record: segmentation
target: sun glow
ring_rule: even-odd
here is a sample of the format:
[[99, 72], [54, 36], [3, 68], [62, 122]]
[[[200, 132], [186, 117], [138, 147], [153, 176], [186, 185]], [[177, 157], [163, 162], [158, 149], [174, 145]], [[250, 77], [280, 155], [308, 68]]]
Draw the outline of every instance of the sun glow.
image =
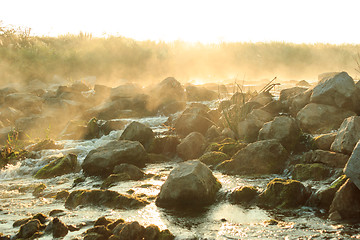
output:
[[352, 0], [339, 2], [335, 1], [313, 0], [291, 1], [282, 0], [268, 1], [264, 0], [242, 1], [229, 0], [221, 1], [171, 1], [163, 0], [147, 1], [143, 0], [125, 1], [106, 0], [101, 2], [80, 0], [74, 1], [66, 0], [58, 1], [36, 0], [32, 1], [24, 0], [7, 0], [2, 2], [2, 6], [0, 10], [0, 20], [7, 24], [32, 28], [32, 35], [43, 35], [56, 36], [69, 33], [76, 34], [81, 31], [91, 33], [95, 36], [120, 35], [138, 40], [156, 40], [171, 41], [178, 40], [208, 43], [226, 41], [249, 41], [256, 42], [279, 41], [302, 43], [326, 42], [331, 43], [360, 43], [360, 34], [354, 34], [358, 14], [357, 1]]

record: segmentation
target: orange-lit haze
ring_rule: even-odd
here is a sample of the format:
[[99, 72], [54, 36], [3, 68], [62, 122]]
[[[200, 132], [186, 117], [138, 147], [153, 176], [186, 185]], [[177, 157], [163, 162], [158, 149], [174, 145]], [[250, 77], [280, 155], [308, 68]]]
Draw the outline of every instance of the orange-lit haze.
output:
[[41, 35], [56, 36], [68, 33], [78, 34], [80, 31], [93, 34], [95, 36], [120, 35], [138, 40], [158, 40], [171, 41], [178, 40], [208, 43], [224, 41], [249, 41], [253, 42], [282, 41], [298, 43], [312, 43], [321, 42], [338, 44], [343, 43], [360, 43], [360, 35], [357, 31], [357, 26], [360, 2], [353, 0], [334, 1], [316, 0], [277, 0], [273, 1], [265, 0], [246, 0], [198, 1], [140, 0], [126, 1], [106, 0], [102, 1], [82, 0], [33, 0], [1, 0], [0, 17], [4, 24], [27, 27], [31, 28], [32, 35]]

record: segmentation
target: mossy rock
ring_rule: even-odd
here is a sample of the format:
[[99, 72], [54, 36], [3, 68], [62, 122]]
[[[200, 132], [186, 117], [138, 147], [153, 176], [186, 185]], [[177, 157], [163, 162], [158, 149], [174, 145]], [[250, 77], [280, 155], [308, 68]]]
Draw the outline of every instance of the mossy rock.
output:
[[216, 152], [222, 152], [226, 154], [231, 157], [240, 150], [247, 146], [247, 144], [242, 142], [235, 141], [231, 139], [226, 139], [219, 143], [214, 143], [210, 144], [206, 151], [207, 152], [215, 151]]
[[241, 187], [236, 189], [231, 193], [230, 197], [230, 201], [237, 204], [246, 203], [248, 203], [255, 199], [255, 198], [258, 194], [258, 190], [255, 187], [251, 186], [243, 186]]
[[42, 179], [50, 178], [67, 174], [78, 171], [79, 167], [77, 161], [77, 156], [73, 154], [69, 154], [65, 156], [57, 159], [51, 162], [47, 165], [40, 169], [34, 176], [35, 178]]
[[229, 160], [230, 158], [228, 155], [222, 152], [210, 151], [212, 152], [207, 152], [200, 157], [199, 160], [205, 164], [208, 165], [212, 166], [216, 166], [222, 162], [226, 160]]
[[85, 206], [93, 206], [106, 207], [116, 209], [132, 209], [142, 207], [149, 203], [148, 202], [137, 198], [121, 194], [117, 192], [109, 190], [99, 190], [78, 190], [71, 192], [65, 203], [65, 207], [69, 209], [73, 209], [80, 205]]
[[101, 186], [101, 189], [105, 189], [110, 187], [114, 185], [119, 182], [123, 181], [127, 181], [131, 180], [131, 178], [129, 174], [125, 173], [120, 173], [118, 174], [112, 174], [105, 179]]
[[306, 201], [309, 196], [308, 192], [305, 187], [302, 183], [296, 180], [275, 178], [268, 183], [266, 188], [264, 192], [259, 195], [259, 202], [258, 202], [261, 207], [270, 208], [278, 208], [283, 209], [292, 208], [296, 208], [303, 205]]
[[312, 164], [299, 164], [295, 165], [292, 175], [293, 179], [301, 181], [310, 180], [320, 181], [328, 178], [330, 174], [330, 169], [326, 166], [323, 164], [319, 163], [316, 163]]

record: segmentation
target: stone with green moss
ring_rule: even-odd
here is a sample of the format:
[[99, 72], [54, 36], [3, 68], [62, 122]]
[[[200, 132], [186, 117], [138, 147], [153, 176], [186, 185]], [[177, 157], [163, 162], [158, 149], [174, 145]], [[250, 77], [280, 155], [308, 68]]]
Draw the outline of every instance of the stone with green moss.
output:
[[210, 151], [212, 152], [207, 152], [200, 157], [199, 160], [205, 164], [208, 165], [212, 166], [216, 166], [222, 162], [226, 160], [229, 160], [230, 158], [228, 155], [222, 152]]
[[292, 175], [293, 179], [300, 180], [298, 181], [313, 180], [318, 181], [327, 179], [328, 178], [330, 174], [330, 170], [326, 165], [319, 163], [314, 163], [312, 164], [299, 164], [295, 165]]
[[255, 187], [251, 186], [243, 186], [241, 187], [236, 189], [231, 193], [230, 197], [230, 201], [234, 203], [248, 203], [252, 201], [258, 195], [258, 191]]
[[145, 206], [148, 202], [135, 197], [132, 197], [127, 195], [121, 194], [115, 191], [107, 190], [100, 190], [97, 189], [93, 190], [78, 190], [71, 192], [65, 203], [65, 207], [69, 209], [73, 209], [80, 205], [85, 206], [95, 206], [111, 208], [116, 209], [133, 209]]
[[304, 185], [300, 182], [295, 180], [287, 179], [275, 178], [268, 183], [266, 188], [264, 192], [259, 195], [259, 202], [258, 202], [261, 207], [270, 208], [279, 208], [281, 209], [296, 208], [303, 205], [306, 201], [309, 195]]
[[210, 144], [206, 151], [207, 152], [211, 151], [222, 152], [226, 154], [231, 157], [232, 156], [240, 150], [247, 146], [247, 144], [243, 142], [237, 141], [232, 140], [234, 139], [226, 139], [219, 143], [214, 143]]
[[79, 166], [78, 165], [77, 160], [77, 156], [73, 154], [69, 154], [65, 156], [57, 159], [51, 162], [39, 170], [34, 176], [36, 178], [41, 179], [50, 178], [67, 174], [78, 171]]

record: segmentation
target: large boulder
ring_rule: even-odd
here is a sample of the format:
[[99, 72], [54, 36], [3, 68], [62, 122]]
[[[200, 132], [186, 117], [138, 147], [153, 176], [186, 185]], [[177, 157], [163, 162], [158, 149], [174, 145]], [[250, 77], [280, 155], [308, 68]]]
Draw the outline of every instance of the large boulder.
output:
[[77, 156], [73, 154], [68, 154], [68, 155], [57, 159], [51, 162], [39, 170], [38, 170], [34, 176], [36, 178], [43, 179], [48, 178], [52, 178], [58, 176], [75, 172], [80, 170], [77, 160]]
[[353, 117], [346, 118], [342, 123], [334, 140], [334, 141], [331, 146], [331, 150], [337, 152], [339, 152], [347, 154], [351, 154], [356, 144], [360, 139], [360, 117], [358, 116], [351, 116]]
[[121, 194], [117, 192], [109, 190], [76, 190], [71, 192], [65, 203], [65, 207], [69, 209], [73, 209], [80, 205], [85, 206], [91, 206], [106, 207], [116, 209], [130, 209], [137, 208], [145, 206], [147, 202], [136, 198]]
[[90, 175], [107, 176], [112, 173], [115, 166], [123, 163], [127, 163], [135, 165], [139, 167], [143, 167], [148, 158], [147, 154], [143, 146], [137, 141], [120, 140], [118, 141], [112, 141], [105, 145], [96, 149], [90, 151], [82, 163], [82, 167], [85, 173]]
[[306, 91], [307, 89], [308, 88], [298, 87], [294, 87], [290, 88], [284, 89], [280, 91], [280, 95], [279, 100], [283, 102], [289, 100], [290, 98], [295, 96]]
[[271, 139], [273, 140], [264, 140], [255, 142], [248, 145], [244, 148], [239, 151], [229, 160], [224, 162], [217, 167], [217, 169], [224, 172], [228, 174], [267, 174], [280, 173], [284, 168], [288, 153], [278, 140]]
[[288, 101], [289, 112], [295, 117], [300, 110], [308, 104], [310, 103], [310, 98], [312, 93], [312, 89], [309, 89], [304, 92], [298, 93], [297, 95], [290, 97], [290, 99]]
[[321, 163], [333, 168], [344, 168], [349, 158], [349, 156], [344, 154], [318, 149], [316, 150], [311, 150], [303, 154], [302, 158], [303, 162], [308, 163]]
[[190, 85], [186, 87], [186, 92], [187, 100], [190, 101], [209, 101], [214, 100], [218, 98], [218, 93], [215, 92], [204, 87]]
[[310, 103], [298, 112], [296, 118], [299, 121], [300, 127], [303, 131], [311, 133], [326, 133], [332, 130], [337, 130], [345, 118], [356, 115], [356, 113], [354, 112], [338, 108], [333, 106], [327, 105], [322, 104]]
[[183, 139], [177, 147], [177, 152], [180, 157], [185, 160], [194, 159], [200, 157], [203, 153], [206, 147], [206, 140], [204, 136], [200, 133], [196, 132], [192, 132], [187, 136]]
[[206, 132], [213, 124], [211, 120], [211, 116], [208, 113], [209, 110], [207, 106], [201, 104], [197, 104], [191, 106], [184, 111], [176, 121], [174, 125], [175, 129], [176, 132], [181, 136], [185, 136], [192, 132], [199, 132], [205, 136]]
[[120, 138], [121, 140], [125, 140], [138, 141], [143, 145], [146, 150], [150, 150], [149, 149], [154, 139], [154, 134], [151, 128], [141, 123], [134, 121], [128, 125], [125, 129]]
[[158, 206], [167, 208], [184, 206], [189, 207], [197, 207], [211, 204], [215, 201], [217, 193], [221, 186], [220, 182], [214, 177], [210, 169], [204, 164], [197, 160], [193, 160], [182, 163], [176, 168], [172, 170], [164, 184], [162, 186], [159, 194], [156, 200], [156, 205]]
[[330, 168], [323, 164], [319, 163], [313, 163], [311, 164], [296, 164], [294, 167], [292, 174], [293, 179], [296, 180], [302, 181], [311, 180], [319, 181], [324, 180], [328, 178], [330, 174]]
[[344, 169], [344, 172], [359, 189], [360, 189], [360, 140], [356, 145], [346, 165]]
[[286, 116], [278, 116], [274, 120], [264, 124], [262, 128], [260, 129], [258, 138], [261, 140], [272, 139], [276, 139], [289, 151], [293, 150], [298, 143], [300, 138], [300, 130], [294, 118]]
[[341, 187], [336, 193], [334, 198], [330, 206], [329, 215], [330, 220], [345, 220], [355, 218], [359, 219], [360, 215], [360, 191], [358, 187], [349, 179]]
[[186, 97], [184, 89], [180, 82], [176, 80], [176, 79], [172, 77], [168, 77], [156, 85], [151, 89], [149, 93], [150, 97], [150, 101], [148, 102], [148, 106], [150, 110], [154, 110], [156, 111], [160, 109], [169, 104], [172, 104], [178, 102], [182, 102], [186, 101]]
[[335, 72], [333, 73], [328, 73], [320, 75], [318, 84], [314, 87], [313, 92], [311, 96], [310, 101], [314, 103], [324, 104], [334, 106], [340, 108], [345, 108], [350, 110], [354, 110], [353, 105], [353, 95], [356, 91], [356, 87], [353, 79], [345, 72]]
[[306, 201], [309, 196], [308, 192], [305, 187], [301, 182], [295, 180], [275, 178], [268, 183], [266, 188], [264, 192], [259, 195], [259, 205], [263, 207], [272, 208], [296, 208], [303, 205]]
[[37, 238], [41, 236], [40, 232], [44, 227], [40, 222], [38, 219], [33, 219], [29, 221], [21, 226], [19, 232], [16, 234], [15, 239], [33, 239]]

